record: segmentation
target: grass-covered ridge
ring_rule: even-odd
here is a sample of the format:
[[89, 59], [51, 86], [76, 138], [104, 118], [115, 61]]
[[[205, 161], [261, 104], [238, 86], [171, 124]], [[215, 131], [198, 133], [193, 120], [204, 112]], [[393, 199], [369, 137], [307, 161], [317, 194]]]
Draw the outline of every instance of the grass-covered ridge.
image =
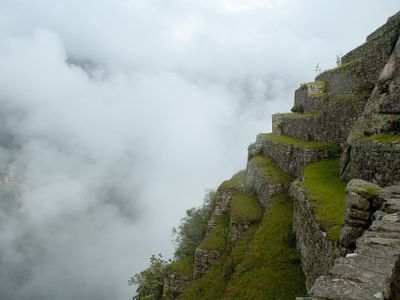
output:
[[208, 234], [206, 236], [199, 246], [200, 249], [207, 250], [214, 250], [222, 252], [226, 249], [228, 245], [229, 223], [229, 216], [225, 215], [218, 216], [214, 217], [215, 226], [213, 230]]
[[231, 280], [227, 286], [223, 299], [294, 299], [295, 297], [307, 294], [305, 286], [305, 278], [301, 266], [299, 256], [294, 244], [292, 229], [293, 206], [293, 202], [287, 194], [281, 194], [272, 198], [271, 203], [265, 213], [262, 223], [254, 235], [248, 250], [242, 262], [236, 268]]
[[335, 158], [333, 159], [327, 159], [312, 163], [306, 166], [305, 165], [304, 174], [305, 179], [301, 182], [301, 186], [305, 188], [307, 197], [311, 203], [316, 221], [327, 234], [328, 238], [335, 242], [338, 240], [341, 227], [344, 223], [345, 205], [345, 194], [346, 182], [340, 179], [339, 174], [339, 159]]
[[272, 160], [263, 156], [256, 156], [251, 159], [250, 163], [255, 164], [259, 171], [270, 180], [275, 182], [289, 185], [293, 180], [293, 178], [276, 166]]
[[221, 187], [226, 188], [236, 188], [244, 186], [246, 181], [246, 170], [241, 170], [243, 171], [240, 171], [234, 175], [228, 180], [224, 181], [221, 185]]
[[367, 137], [365, 137], [364, 140], [377, 142], [378, 143], [386, 144], [395, 143], [400, 143], [400, 135], [384, 134], [376, 134], [378, 135], [374, 135]]
[[267, 134], [261, 134], [258, 136], [261, 142], [262, 141], [272, 141], [291, 145], [307, 149], [318, 149], [322, 150], [333, 149], [338, 148], [338, 146], [334, 144], [315, 142], [317, 141], [307, 141], [292, 137], [284, 135], [278, 135], [270, 133], [265, 133]]
[[251, 242], [252, 237], [257, 229], [257, 225], [254, 225], [248, 229], [242, 238], [233, 248], [230, 254], [223, 256], [210, 268], [208, 272], [201, 277], [193, 281], [183, 292], [178, 298], [186, 300], [197, 299], [213, 300], [224, 299], [225, 290], [228, 283], [238, 264], [241, 263], [246, 253]]
[[232, 196], [232, 200], [231, 217], [231, 221], [237, 223], [242, 222], [251, 223], [255, 223], [260, 221], [262, 217], [262, 208], [260, 203], [258, 199], [253, 195], [246, 193], [238, 193]]

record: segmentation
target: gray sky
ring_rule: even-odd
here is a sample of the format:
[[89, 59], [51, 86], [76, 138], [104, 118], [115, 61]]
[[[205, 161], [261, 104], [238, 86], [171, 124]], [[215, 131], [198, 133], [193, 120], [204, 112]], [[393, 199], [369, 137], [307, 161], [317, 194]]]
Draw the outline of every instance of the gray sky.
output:
[[145, 267], [151, 254], [161, 252], [168, 257], [172, 254], [171, 228], [177, 225], [187, 208], [201, 204], [205, 189], [212, 188], [245, 166], [247, 145], [253, 141], [257, 133], [270, 131], [271, 113], [289, 111], [293, 101], [294, 89], [315, 76], [314, 69], [318, 62], [323, 69], [334, 67], [337, 54], [345, 53], [363, 42], [367, 36], [400, 8], [399, 0], [367, 0], [346, 1], [310, 0], [86, 0], [0, 0], [0, 264], [0, 298], [6, 300], [70, 300], [77, 299], [116, 300], [129, 299], [135, 291], [127, 284], [128, 278]]

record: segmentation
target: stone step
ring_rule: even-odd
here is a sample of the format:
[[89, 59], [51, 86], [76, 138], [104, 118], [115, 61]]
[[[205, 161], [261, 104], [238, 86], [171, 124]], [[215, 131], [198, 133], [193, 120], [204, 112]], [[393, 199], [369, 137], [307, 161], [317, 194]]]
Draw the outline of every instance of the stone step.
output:
[[257, 196], [263, 207], [266, 208], [270, 202], [272, 197], [281, 193], [287, 192], [289, 188], [290, 184], [294, 179], [288, 175], [276, 166], [276, 165], [271, 159], [264, 156], [256, 156], [251, 158], [248, 162], [247, 169], [247, 177], [246, 186], [248, 190], [254, 192]]
[[253, 157], [259, 155], [271, 158], [274, 163], [283, 171], [294, 177], [301, 177], [303, 174], [304, 166], [312, 162], [320, 160], [324, 158], [329, 158], [339, 156], [340, 152], [340, 148], [333, 144], [322, 143], [313, 141], [307, 141], [288, 136], [271, 134], [260, 134], [258, 135], [255, 143], [249, 146], [249, 160]]
[[339, 278], [331, 276], [320, 276], [316, 281], [310, 292], [314, 297], [319, 297], [323, 299], [342, 300], [344, 299], [349, 300], [372, 300], [385, 299], [380, 288], [375, 286], [370, 285], [362, 282], [354, 281], [349, 279]]
[[348, 147], [342, 156], [341, 174], [344, 179], [348, 180], [352, 178], [357, 178], [376, 183], [382, 186], [386, 186], [400, 183], [400, 135], [377, 135], [359, 140]]

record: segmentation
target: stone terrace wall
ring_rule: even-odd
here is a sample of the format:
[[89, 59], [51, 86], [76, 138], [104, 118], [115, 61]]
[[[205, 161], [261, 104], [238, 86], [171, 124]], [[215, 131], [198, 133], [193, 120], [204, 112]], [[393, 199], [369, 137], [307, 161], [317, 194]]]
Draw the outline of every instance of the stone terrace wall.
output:
[[353, 144], [350, 149], [350, 153], [342, 156], [342, 161], [341, 165], [343, 178], [348, 180], [353, 178], [357, 178], [376, 183], [382, 186], [386, 186], [392, 184], [400, 184], [400, 144], [387, 144], [362, 140]]
[[290, 185], [283, 182], [274, 181], [270, 178], [260, 171], [257, 164], [253, 160], [249, 160], [247, 168], [247, 180], [246, 185], [248, 190], [255, 193], [257, 196], [264, 209], [269, 205], [270, 201], [273, 196], [287, 191]]
[[400, 33], [400, 13], [397, 14], [388, 19], [387, 23], [368, 36], [366, 43], [351, 51], [342, 57], [342, 63], [345, 64], [358, 59], [362, 59], [363, 61], [365, 75], [368, 81], [376, 83], [380, 73], [388, 60], [398, 38]]
[[340, 149], [332, 148], [334, 149], [309, 149], [290, 144], [267, 140], [266, 140], [256, 142], [257, 147], [261, 148], [261, 153], [265, 156], [271, 158], [279, 168], [294, 177], [300, 177], [303, 175], [304, 167], [306, 164], [326, 158], [334, 157], [339, 155]]
[[326, 91], [329, 97], [329, 98], [333, 98], [345, 96], [351, 96], [357, 94], [370, 93], [374, 86], [374, 82], [368, 80], [365, 69], [364, 64], [361, 59], [360, 60], [356, 60], [347, 64], [344, 64], [334, 69], [326, 71], [317, 76], [315, 80], [321, 81], [325, 81], [327, 84]]
[[320, 229], [314, 218], [310, 204], [305, 195], [305, 191], [299, 186], [299, 181], [292, 182], [290, 189], [290, 194], [294, 201], [294, 213], [293, 228], [297, 238], [297, 247], [300, 253], [304, 272], [306, 276], [306, 283], [307, 289], [310, 289], [317, 277], [322, 275], [327, 274], [337, 256], [335, 252], [333, 243], [326, 238], [326, 233]]
[[310, 140], [328, 143], [340, 144], [345, 142], [350, 131], [359, 116], [363, 111], [367, 100], [367, 96], [362, 95], [355, 96], [350, 99], [345, 98], [329, 101], [325, 101], [319, 104], [323, 111], [318, 113], [302, 114], [276, 114], [272, 116], [272, 126], [274, 134], [281, 134], [295, 137], [304, 140], [310, 141]]

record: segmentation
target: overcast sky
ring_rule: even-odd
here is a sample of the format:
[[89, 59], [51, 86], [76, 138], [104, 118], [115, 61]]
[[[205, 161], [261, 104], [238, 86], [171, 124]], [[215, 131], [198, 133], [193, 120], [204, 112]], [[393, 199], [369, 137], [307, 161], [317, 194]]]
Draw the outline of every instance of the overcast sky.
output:
[[135, 292], [127, 283], [129, 277], [145, 267], [151, 254], [161, 252], [167, 257], [172, 256], [171, 228], [177, 225], [187, 208], [200, 205], [206, 188], [215, 188], [223, 180], [246, 166], [246, 147], [254, 140], [257, 133], [270, 131], [271, 113], [289, 111], [292, 105], [294, 91], [300, 84], [313, 79], [318, 62], [322, 69], [334, 67], [337, 55], [345, 53], [363, 42], [366, 36], [381, 25], [400, 8], [399, 0], [356, 0], [352, 1], [302, 0], [0, 0], [0, 300], [118, 300], [129, 299]]

